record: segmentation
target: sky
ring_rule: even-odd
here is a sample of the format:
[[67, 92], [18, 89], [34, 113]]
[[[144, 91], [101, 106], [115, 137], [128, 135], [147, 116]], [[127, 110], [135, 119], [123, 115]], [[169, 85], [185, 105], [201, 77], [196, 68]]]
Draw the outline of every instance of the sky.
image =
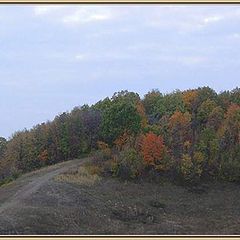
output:
[[90, 105], [106, 97], [111, 97], [113, 93], [122, 90], [138, 92], [142, 98], [150, 89], [159, 89], [162, 93], [167, 93], [177, 89], [183, 90], [203, 86], [209, 86], [217, 91], [230, 90], [240, 85], [240, 5], [109, 5], [20, 5], [6, 5], [0, 4], [0, 108], [1, 112], [0, 125], [0, 135], [9, 138], [16, 131], [30, 128], [35, 125], [53, 119], [56, 115], [86, 103]]

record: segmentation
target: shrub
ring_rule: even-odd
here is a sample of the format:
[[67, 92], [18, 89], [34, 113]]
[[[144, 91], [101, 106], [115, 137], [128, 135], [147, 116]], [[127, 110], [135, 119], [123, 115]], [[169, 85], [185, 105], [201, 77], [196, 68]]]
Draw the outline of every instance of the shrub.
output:
[[130, 149], [125, 149], [119, 153], [116, 157], [115, 163], [113, 165], [113, 175], [119, 177], [123, 179], [133, 179], [137, 177], [141, 174], [143, 167], [143, 161], [141, 157], [134, 148], [128, 148]]

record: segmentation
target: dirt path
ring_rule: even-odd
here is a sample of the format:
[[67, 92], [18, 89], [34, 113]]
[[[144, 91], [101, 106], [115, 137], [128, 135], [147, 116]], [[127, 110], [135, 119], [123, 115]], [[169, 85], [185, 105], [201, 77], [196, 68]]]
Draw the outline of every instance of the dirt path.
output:
[[15, 181], [11, 183], [0, 188], [0, 224], [1, 222], [0, 228], [5, 229], [4, 223], [10, 224], [14, 232], [18, 234], [18, 232], [14, 225], [15, 219], [14, 212], [16, 209], [20, 209], [25, 206], [24, 201], [31, 198], [40, 188], [46, 184], [57, 175], [58, 175], [69, 170], [80, 166], [85, 163], [89, 159], [79, 159], [65, 162], [51, 166], [26, 174]]

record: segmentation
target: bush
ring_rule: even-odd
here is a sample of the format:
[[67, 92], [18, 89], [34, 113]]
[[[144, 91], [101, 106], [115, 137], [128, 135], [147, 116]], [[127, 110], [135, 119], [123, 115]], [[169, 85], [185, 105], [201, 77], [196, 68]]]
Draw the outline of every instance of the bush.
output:
[[119, 155], [117, 155], [115, 160], [115, 164], [113, 164], [113, 175], [121, 178], [127, 180], [137, 178], [141, 173], [143, 169], [143, 161], [141, 157], [134, 148], [128, 148], [130, 149], [125, 149], [122, 151], [121, 151]]

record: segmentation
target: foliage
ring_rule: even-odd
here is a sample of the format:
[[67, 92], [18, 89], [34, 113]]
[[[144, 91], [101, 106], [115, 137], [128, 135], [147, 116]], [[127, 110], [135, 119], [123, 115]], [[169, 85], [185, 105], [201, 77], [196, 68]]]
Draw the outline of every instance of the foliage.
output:
[[136, 134], [140, 132], [141, 126], [141, 117], [137, 111], [137, 107], [132, 104], [127, 102], [116, 102], [112, 104], [112, 105], [103, 115], [103, 119], [101, 127], [103, 139], [110, 144], [111, 144], [120, 136], [126, 131], [130, 133], [131, 134]]
[[175, 111], [171, 117], [170, 117], [168, 125], [169, 125], [169, 143], [170, 147], [172, 150], [172, 154], [178, 163], [182, 157], [182, 155], [184, 152], [185, 147], [184, 145], [186, 141], [191, 142], [191, 129], [190, 125], [191, 121], [191, 116], [189, 112], [183, 113], [179, 111]]
[[186, 181], [191, 182], [203, 179], [207, 177], [224, 179], [230, 181], [240, 181], [240, 92], [239, 88], [219, 93], [208, 87], [203, 87], [195, 89], [190, 89], [182, 92], [178, 90], [164, 95], [157, 90], [153, 90], [145, 95], [142, 100], [136, 92], [122, 91], [116, 93], [110, 98], [106, 98], [91, 106], [85, 105], [76, 107], [70, 112], [65, 112], [56, 116], [54, 120], [39, 124], [28, 130], [18, 131], [9, 139], [0, 138], [0, 180], [10, 179], [14, 176], [48, 165], [80, 157], [84, 154], [94, 153], [91, 172], [114, 174], [119, 177], [132, 179], [137, 177], [149, 169], [155, 173], [170, 172], [177, 174]]
[[180, 165], [180, 173], [184, 180], [185, 181], [189, 183], [196, 183], [200, 178], [202, 174], [202, 167], [204, 159], [204, 158], [201, 152], [195, 152], [192, 157], [188, 154], [183, 154], [182, 157]]
[[166, 148], [164, 144], [163, 139], [161, 136], [157, 136], [157, 135], [151, 132], [149, 133], [148, 133], [143, 137], [141, 145], [141, 153], [143, 157], [144, 161], [147, 166], [151, 166], [158, 170], [166, 170], [166, 167], [163, 161], [164, 157], [166, 154]]

